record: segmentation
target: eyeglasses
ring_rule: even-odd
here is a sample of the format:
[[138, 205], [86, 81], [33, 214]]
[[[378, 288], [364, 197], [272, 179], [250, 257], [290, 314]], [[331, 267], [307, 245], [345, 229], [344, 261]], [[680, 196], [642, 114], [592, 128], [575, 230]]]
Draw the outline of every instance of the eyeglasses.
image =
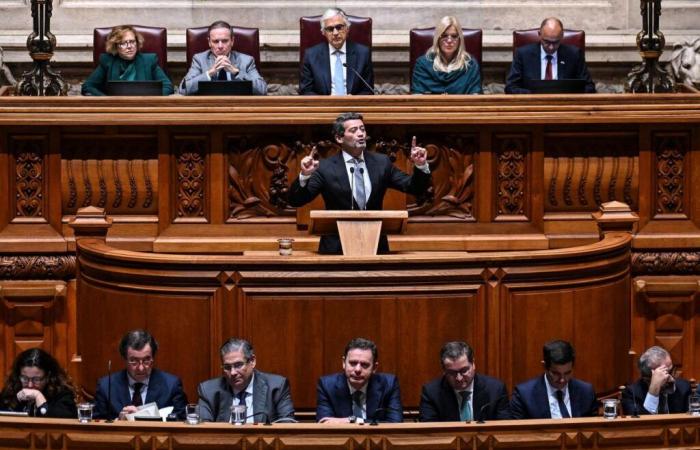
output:
[[465, 376], [471, 371], [473, 366], [467, 366], [457, 370], [444, 369], [445, 374], [448, 376], [455, 377], [455, 378], [459, 375]]
[[153, 363], [154, 361], [152, 357], [149, 357], [141, 359], [132, 358], [127, 360], [127, 364], [132, 367], [139, 367], [137, 366], [142, 365], [145, 367], [150, 367]]
[[340, 32], [343, 31], [346, 27], [346, 25], [344, 24], [338, 24], [334, 26], [328, 26], [324, 28], [324, 31], [327, 33], [333, 33], [331, 32], [336, 31]]
[[45, 377], [28, 377], [21, 375], [18, 377], [22, 384], [29, 384], [29, 382], [31, 382], [35, 385], [37, 385], [43, 382], [47, 378]]
[[458, 41], [459, 37], [459, 35], [455, 34], [444, 34], [440, 36], [440, 40], [446, 41], [449, 40], [454, 41]]
[[123, 41], [118, 44], [119, 47], [123, 49], [125, 48], [132, 47], [136, 46], [137, 42], [136, 40], [129, 40], [127, 41]]
[[248, 364], [248, 361], [238, 361], [238, 362], [231, 364], [224, 364], [220, 367], [225, 371], [230, 372], [234, 370], [238, 371], [240, 370]]

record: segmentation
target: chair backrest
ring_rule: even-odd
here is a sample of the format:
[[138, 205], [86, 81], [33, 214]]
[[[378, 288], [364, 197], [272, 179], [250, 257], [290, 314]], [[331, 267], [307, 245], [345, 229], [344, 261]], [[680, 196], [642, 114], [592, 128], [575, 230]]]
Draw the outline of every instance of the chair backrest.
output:
[[[300, 55], [299, 63], [303, 65], [304, 56], [306, 49], [323, 42], [327, 41], [321, 32], [320, 25], [321, 15], [315, 16], [305, 16], [300, 18], [300, 45], [299, 49]], [[371, 52], [372, 46], [372, 20], [370, 17], [348, 16], [351, 25], [348, 37], [349, 40], [367, 46]]]
[[[415, 28], [410, 30], [409, 41], [409, 80], [412, 85], [412, 73], [416, 62], [418, 58], [426, 53], [428, 49], [432, 46], [435, 27], [429, 28]], [[483, 33], [481, 29], [472, 29], [462, 28], [465, 46], [466, 51], [478, 62], [481, 68], [482, 56], [482, 51]]]
[[[233, 26], [233, 33], [234, 41], [233, 50], [246, 54], [253, 57], [255, 61], [256, 66], [260, 71], [260, 52], [259, 29]], [[191, 66], [193, 56], [198, 53], [209, 49], [208, 36], [208, 25], [203, 27], [187, 28], [186, 33], [186, 49], [187, 69]]]
[[[539, 42], [539, 28], [532, 28], [534, 29], [522, 30], [517, 30], [513, 31], [513, 52], [514, 54], [516, 49], [524, 45]], [[560, 43], [577, 47], [585, 54], [585, 31], [581, 30], [573, 30], [565, 29], [563, 38]]]
[[[141, 52], [146, 53], [154, 53], [157, 55], [159, 64], [162, 69], [167, 72], [167, 29], [162, 27], [155, 27], [136, 25], [131, 26], [144, 37], [144, 43]], [[94, 29], [93, 38], [93, 63], [96, 68], [101, 54], [105, 53], [105, 49], [106, 41], [113, 27], [102, 27]]]

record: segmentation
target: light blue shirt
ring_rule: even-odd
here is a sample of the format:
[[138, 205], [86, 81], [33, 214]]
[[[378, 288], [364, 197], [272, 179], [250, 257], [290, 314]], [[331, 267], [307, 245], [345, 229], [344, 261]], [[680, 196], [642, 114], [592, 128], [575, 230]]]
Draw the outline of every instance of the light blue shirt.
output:
[[[541, 79], [544, 80], [545, 78], [547, 62], [547, 57], [546, 59], [547, 54], [541, 44], [540, 46], [541, 64]], [[552, 65], [552, 80], [558, 80], [558, 52], [556, 52], [551, 55], [552, 57], [551, 63]]]
[[[329, 44], [329, 53], [330, 57], [329, 60], [330, 64], [331, 82], [331, 95], [336, 95], [337, 88], [334, 82], [335, 78], [336, 53], [337, 51], [341, 52], [341, 60], [344, 65], [347, 61], [346, 60], [347, 53], [346, 48], [346, 42], [344, 42], [341, 48], [337, 49]], [[343, 80], [347, 86], [347, 69], [343, 64]]]

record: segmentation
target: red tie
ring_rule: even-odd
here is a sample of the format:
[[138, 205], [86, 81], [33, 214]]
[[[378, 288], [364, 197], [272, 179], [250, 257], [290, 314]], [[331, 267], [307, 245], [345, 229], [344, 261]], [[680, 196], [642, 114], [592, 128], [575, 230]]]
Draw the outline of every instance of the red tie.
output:
[[553, 56], [551, 55], [546, 55], [547, 63], [545, 73], [545, 80], [551, 80], [553, 79], [552, 70], [552, 62]]

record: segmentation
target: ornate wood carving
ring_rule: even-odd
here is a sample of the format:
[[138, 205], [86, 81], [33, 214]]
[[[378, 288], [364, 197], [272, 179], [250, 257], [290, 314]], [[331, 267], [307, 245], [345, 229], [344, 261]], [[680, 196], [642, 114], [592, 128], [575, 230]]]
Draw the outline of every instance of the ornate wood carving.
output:
[[62, 179], [63, 214], [75, 214], [78, 208], [92, 205], [105, 208], [112, 215], [157, 214], [157, 194], [153, 179], [157, 181], [156, 139], [151, 136], [89, 134], [84, 135], [68, 134], [62, 140], [62, 168], [65, 175]]
[[496, 135], [494, 139], [494, 146], [496, 150], [496, 159], [497, 163], [496, 172], [496, 208], [498, 216], [526, 216], [527, 182], [526, 174], [527, 170], [527, 160], [531, 144], [531, 139], [529, 135]]
[[635, 274], [643, 274], [666, 275], [674, 274], [685, 275], [700, 275], [700, 252], [696, 251], [662, 252], [636, 252], [632, 254], [632, 269]]
[[174, 142], [175, 168], [175, 203], [176, 219], [189, 218], [206, 218], [207, 169], [205, 164], [208, 146], [208, 140], [204, 136], [198, 137], [175, 137]]
[[11, 136], [11, 147], [13, 151], [15, 163], [15, 217], [43, 217], [45, 213], [45, 188], [44, 184], [45, 178], [44, 155], [46, 154], [47, 136], [41, 136], [31, 137], [27, 136]]
[[626, 203], [634, 210], [638, 210], [638, 174], [639, 166], [637, 152], [637, 136], [632, 133], [604, 133], [593, 135], [582, 133], [553, 133], [545, 135], [546, 148], [544, 169], [547, 192], [545, 207], [545, 212], [596, 211], [606, 201], [620, 201]]
[[0, 255], [0, 279], [26, 280], [35, 279], [69, 279], [75, 277], [76, 267], [76, 260], [75, 255]]
[[656, 133], [653, 137], [653, 146], [656, 156], [656, 193], [655, 218], [660, 219], [667, 215], [676, 219], [679, 215], [686, 216], [687, 203], [686, 194], [686, 156], [689, 150], [689, 133]]

